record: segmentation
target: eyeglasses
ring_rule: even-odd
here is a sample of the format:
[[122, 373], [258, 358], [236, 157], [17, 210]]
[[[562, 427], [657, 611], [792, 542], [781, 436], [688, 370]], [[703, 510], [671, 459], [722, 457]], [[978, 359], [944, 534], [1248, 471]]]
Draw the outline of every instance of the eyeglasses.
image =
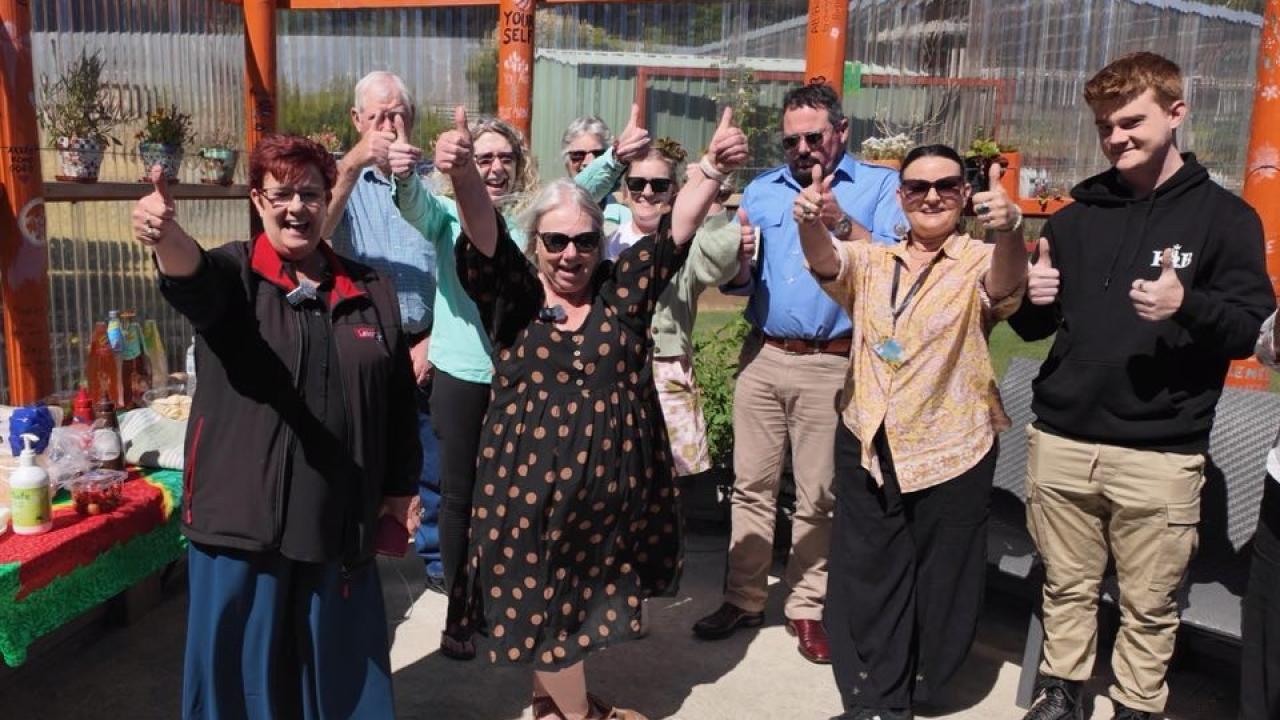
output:
[[963, 195], [964, 179], [960, 176], [948, 176], [932, 181], [917, 179], [905, 179], [901, 181], [901, 186], [904, 202], [911, 204], [923, 202], [931, 190], [936, 191], [940, 199], [948, 203], [954, 203], [959, 201]]
[[475, 163], [480, 167], [489, 167], [495, 160], [506, 166], [514, 166], [516, 159], [515, 153], [510, 152], [491, 152], [481, 154], [474, 156]]
[[594, 252], [599, 246], [602, 240], [602, 234], [598, 231], [590, 231], [571, 236], [563, 233], [551, 232], [539, 232], [538, 235], [547, 251], [557, 253], [564, 251], [571, 241], [579, 253], [587, 253]]
[[313, 188], [301, 188], [297, 189], [286, 187], [274, 187], [270, 188], [264, 188], [261, 192], [271, 206], [276, 208], [285, 207], [292, 203], [295, 196], [299, 198], [303, 205], [314, 208], [324, 205], [325, 199], [325, 191]]
[[593, 159], [602, 156], [606, 151], [605, 147], [592, 150], [571, 150], [565, 151], [565, 156], [572, 162], [576, 164], [584, 162], [589, 154]]
[[654, 193], [666, 193], [672, 188], [672, 180], [668, 178], [658, 178], [628, 177], [625, 181], [626, 186], [629, 191], [637, 194], [642, 193], [647, 185], [652, 188]]
[[788, 151], [795, 150], [799, 145], [800, 140], [803, 139], [808, 147], [811, 149], [820, 145], [825, 137], [826, 129], [819, 131], [814, 131], [796, 134], [786, 135], [782, 137], [782, 145], [784, 149]]

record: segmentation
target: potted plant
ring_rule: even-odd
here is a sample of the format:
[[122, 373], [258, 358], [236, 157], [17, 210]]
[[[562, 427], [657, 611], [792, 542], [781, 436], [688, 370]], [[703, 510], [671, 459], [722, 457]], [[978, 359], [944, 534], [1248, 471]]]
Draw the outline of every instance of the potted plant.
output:
[[1062, 186], [1058, 184], [1050, 183], [1046, 177], [1037, 177], [1033, 184], [1032, 193], [1042, 212], [1051, 214], [1061, 209], [1071, 202]]
[[205, 184], [221, 185], [225, 186], [232, 184], [239, 155], [232, 133], [224, 130], [217, 130], [206, 136], [198, 153], [201, 167], [201, 182]]
[[983, 177], [982, 184], [986, 183], [985, 178], [992, 164], [998, 161], [1004, 170], [1000, 183], [1011, 199], [1017, 200], [1019, 196], [1020, 154], [1015, 146], [998, 142], [980, 127], [964, 154], [966, 165], [966, 176], [972, 184], [975, 180], [975, 176], [979, 174]]
[[116, 95], [110, 91], [103, 78], [104, 64], [98, 52], [91, 55], [82, 50], [79, 58], [68, 65], [54, 81], [42, 75], [41, 84], [42, 103], [38, 109], [39, 122], [53, 137], [58, 150], [59, 172], [54, 176], [61, 181], [92, 183], [97, 181], [107, 143], [120, 144], [111, 134], [111, 130], [126, 119]]
[[191, 119], [189, 114], [179, 111], [175, 104], [153, 110], [147, 114], [144, 127], [136, 135], [139, 145], [139, 151], [144, 168], [144, 180], [149, 178], [150, 168], [157, 164], [163, 167], [165, 177], [171, 182], [178, 182], [177, 175], [182, 163], [185, 145], [192, 141]]
[[900, 170], [902, 161], [914, 145], [913, 140], [905, 133], [898, 133], [882, 137], [877, 136], [864, 139], [861, 145], [861, 156], [865, 162], [881, 165], [894, 170]]
[[307, 134], [307, 138], [319, 144], [331, 153], [335, 159], [340, 159], [344, 154], [344, 150], [341, 139], [336, 131], [331, 127], [323, 124], [319, 129], [314, 132]]

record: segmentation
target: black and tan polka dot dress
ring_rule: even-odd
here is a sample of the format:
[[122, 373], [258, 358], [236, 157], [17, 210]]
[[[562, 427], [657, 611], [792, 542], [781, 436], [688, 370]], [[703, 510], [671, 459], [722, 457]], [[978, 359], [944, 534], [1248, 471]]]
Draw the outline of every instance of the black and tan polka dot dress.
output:
[[688, 244], [678, 248], [669, 240], [642, 239], [614, 262], [602, 262], [593, 277], [594, 299], [589, 315], [577, 331], [560, 330], [538, 317], [545, 296], [535, 268], [505, 236], [493, 258], [485, 258], [464, 237], [458, 245], [459, 276], [476, 303], [493, 342], [495, 373], [478, 462], [466, 582], [454, 585], [465, 601], [462, 617], [450, 619], [478, 632], [478, 650], [495, 662], [520, 662], [551, 670], [574, 664], [593, 650], [633, 638], [638, 631], [641, 598], [673, 592], [682, 565], [681, 538], [669, 446], [651, 380], [649, 326], [657, 298], [686, 257]]

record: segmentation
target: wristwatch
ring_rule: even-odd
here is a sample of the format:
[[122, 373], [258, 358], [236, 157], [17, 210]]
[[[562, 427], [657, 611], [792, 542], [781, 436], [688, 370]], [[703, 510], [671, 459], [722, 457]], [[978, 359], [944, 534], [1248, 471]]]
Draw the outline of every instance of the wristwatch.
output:
[[849, 240], [853, 229], [853, 223], [851, 219], [848, 215], [842, 215], [840, 219], [837, 221], [832, 233], [838, 240], [843, 242]]

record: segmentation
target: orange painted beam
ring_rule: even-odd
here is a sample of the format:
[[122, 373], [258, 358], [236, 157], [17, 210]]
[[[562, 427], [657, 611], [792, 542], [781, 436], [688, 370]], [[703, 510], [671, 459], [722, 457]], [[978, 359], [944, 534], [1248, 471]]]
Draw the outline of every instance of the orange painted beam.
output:
[[[1263, 225], [1267, 268], [1274, 290], [1280, 287], [1280, 179], [1280, 98], [1275, 97], [1275, 88], [1280, 85], [1280, 0], [1267, 0], [1258, 52], [1256, 79], [1244, 184], [1242, 196], [1259, 214]], [[1269, 388], [1269, 371], [1254, 359], [1232, 362], [1227, 379], [1228, 386], [1261, 389]]]
[[[280, 9], [307, 10], [381, 9], [424, 8], [440, 7], [447, 8], [466, 6], [495, 6], [500, 4], [501, 0], [276, 0], [276, 7]], [[602, 0], [541, 0], [545, 4], [599, 4]], [[611, 4], [639, 4], [665, 2], [670, 0], [605, 0]], [[247, 0], [222, 0], [223, 4], [243, 5]], [[722, 2], [722, 0], [689, 0], [694, 3]]]
[[848, 0], [809, 0], [809, 6], [806, 54], [805, 83], [828, 83], [838, 94], [842, 94], [844, 82], [845, 50], [848, 24]]
[[3, 324], [10, 404], [28, 404], [47, 396], [53, 390], [48, 263], [43, 185], [38, 151], [39, 140], [34, 97], [30, 2], [26, 0], [0, 0], [0, 131], [0, 182], [3, 186], [3, 199], [0, 203], [0, 295], [3, 301]]
[[498, 83], [497, 116], [520, 130], [528, 143], [531, 137], [530, 132], [534, 59], [534, 23], [536, 0], [500, 0], [496, 40], [498, 48]]
[[245, 31], [245, 106], [246, 148], [252, 149], [263, 136], [276, 131], [277, 124], [278, 93], [277, 78], [277, 52], [275, 0], [243, 0]]

